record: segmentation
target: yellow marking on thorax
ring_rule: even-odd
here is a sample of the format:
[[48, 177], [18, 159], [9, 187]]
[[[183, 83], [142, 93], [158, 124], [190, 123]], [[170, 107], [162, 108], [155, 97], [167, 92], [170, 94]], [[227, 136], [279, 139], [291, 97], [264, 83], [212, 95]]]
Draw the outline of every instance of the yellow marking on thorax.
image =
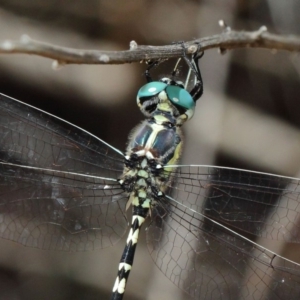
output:
[[170, 160], [164, 167], [164, 170], [168, 172], [174, 171], [174, 168], [168, 168], [168, 165], [172, 165], [177, 163], [181, 155], [182, 149], [182, 144], [184, 143], [180, 142], [177, 146], [174, 152], [174, 155]]
[[157, 135], [162, 129], [163, 128], [162, 125], [152, 124], [151, 127], [153, 131], [152, 132], [148, 139], [146, 145], [145, 143], [145, 148], [149, 148], [148, 149], [152, 148], [152, 146], [157, 136]]

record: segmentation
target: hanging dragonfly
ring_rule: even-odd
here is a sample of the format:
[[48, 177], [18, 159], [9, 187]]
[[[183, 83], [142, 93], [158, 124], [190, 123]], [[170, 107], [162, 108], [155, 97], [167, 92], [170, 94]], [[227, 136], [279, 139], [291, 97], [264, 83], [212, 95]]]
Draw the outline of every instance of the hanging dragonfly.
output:
[[197, 99], [202, 95], [203, 87], [198, 61], [201, 55], [195, 54], [191, 60], [184, 58], [195, 78], [193, 87], [189, 93], [184, 84], [174, 79], [177, 69], [177, 65], [170, 78], [163, 78], [159, 81], [151, 81], [150, 70], [155, 63], [147, 69], [146, 76], [148, 83], [139, 90], [137, 98], [138, 105], [147, 119], [131, 132], [128, 146], [125, 154], [92, 134], [55, 116], [4, 95], [0, 94], [0, 236], [27, 246], [50, 250], [81, 251], [112, 246], [124, 235], [127, 229], [126, 209], [132, 208], [132, 223], [113, 289], [112, 299], [122, 299], [133, 261], [139, 231], [145, 219], [151, 220], [146, 229], [149, 252], [159, 269], [176, 285], [195, 299], [300, 299], [300, 265], [281, 256], [257, 244], [241, 234], [295, 243], [300, 243], [299, 217], [300, 213], [300, 198], [299, 179], [238, 169], [196, 165], [177, 165], [182, 145], [181, 126], [192, 117]]

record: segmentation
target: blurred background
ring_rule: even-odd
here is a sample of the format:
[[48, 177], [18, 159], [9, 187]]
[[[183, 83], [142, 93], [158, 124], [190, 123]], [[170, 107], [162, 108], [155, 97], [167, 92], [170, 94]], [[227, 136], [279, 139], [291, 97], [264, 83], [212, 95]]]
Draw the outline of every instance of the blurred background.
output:
[[[200, 63], [204, 85], [204, 96], [198, 101], [195, 116], [185, 127], [185, 149], [182, 163], [218, 165], [243, 168], [292, 176], [300, 176], [300, 87], [299, 83], [300, 61], [297, 53], [256, 49], [243, 49], [230, 51], [221, 56], [216, 48], [206, 52]], [[265, 24], [270, 32], [281, 34], [300, 34], [299, 19], [300, 1], [269, 1], [265, 0], [247, 1], [199, 1], [195, 0], [177, 1], [138, 1], [80, 0], [74, 1], [0, 0], [0, 42], [7, 39], [18, 40], [23, 33], [37, 40], [73, 48], [103, 50], [128, 50], [131, 39], [143, 45], [163, 45], [182, 40], [186, 41], [220, 33], [218, 22], [221, 18], [235, 30], [256, 30]], [[119, 149], [124, 151], [129, 131], [143, 119], [136, 106], [136, 92], [145, 82], [144, 75], [145, 65], [136, 63], [123, 65], [68, 65], [54, 71], [51, 60], [30, 55], [0, 55], [0, 92], [47, 111], [71, 122], [93, 133]], [[114, 248], [82, 253], [63, 253], [30, 249], [5, 240], [1, 240], [0, 263], [0, 299], [108, 299], [117, 271], [117, 267], [126, 239], [125, 236]], [[144, 233], [141, 238], [126, 294], [126, 299], [191, 299], [175, 286], [156, 268], [147, 252]], [[163, 64], [159, 71], [163, 75], [169, 74], [174, 64]]]

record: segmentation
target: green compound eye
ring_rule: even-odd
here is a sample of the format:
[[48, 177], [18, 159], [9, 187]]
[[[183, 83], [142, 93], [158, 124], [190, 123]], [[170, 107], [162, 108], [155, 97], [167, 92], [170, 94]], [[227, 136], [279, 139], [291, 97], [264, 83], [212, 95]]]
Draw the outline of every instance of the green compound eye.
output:
[[154, 81], [154, 82], [147, 83], [146, 85], [142, 86], [138, 92], [137, 97], [139, 98], [148, 97], [156, 95], [162, 91], [167, 87], [167, 84], [162, 82], [158, 82]]
[[186, 90], [182, 88], [177, 86], [172, 86], [170, 85], [166, 87], [166, 91], [167, 95], [171, 102], [178, 106], [180, 106], [188, 110], [188, 109], [192, 109], [195, 107], [195, 103], [192, 97]]

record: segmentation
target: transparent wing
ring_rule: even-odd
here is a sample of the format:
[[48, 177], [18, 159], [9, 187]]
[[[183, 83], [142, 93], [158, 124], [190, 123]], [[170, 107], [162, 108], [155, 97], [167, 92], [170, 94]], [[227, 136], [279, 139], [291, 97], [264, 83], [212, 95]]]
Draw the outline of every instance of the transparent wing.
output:
[[196, 299], [299, 299], [300, 291], [300, 265], [284, 258], [243, 236], [249, 234], [281, 241], [298, 242], [298, 228], [299, 214], [297, 210], [299, 205], [299, 181], [295, 179], [266, 174], [233, 169], [196, 166], [183, 166], [178, 169], [176, 179], [170, 184], [169, 195], [161, 199], [152, 213], [152, 219], [147, 231], [147, 240], [150, 253], [156, 264], [173, 283]]
[[115, 243], [124, 233], [127, 227], [127, 222], [124, 216], [124, 210], [126, 197], [116, 180], [122, 172], [123, 164], [123, 156], [121, 152], [89, 133], [65, 121], [16, 100], [0, 94], [0, 236], [18, 242], [24, 245], [46, 249], [74, 250], [75, 251], [106, 247]]
[[175, 174], [176, 179], [170, 185], [169, 192], [175, 199], [189, 208], [201, 213], [230, 227], [260, 237], [276, 240], [298, 243], [300, 242], [300, 228], [298, 223], [300, 212], [300, 179], [258, 172], [229, 168], [206, 166], [181, 166]]

